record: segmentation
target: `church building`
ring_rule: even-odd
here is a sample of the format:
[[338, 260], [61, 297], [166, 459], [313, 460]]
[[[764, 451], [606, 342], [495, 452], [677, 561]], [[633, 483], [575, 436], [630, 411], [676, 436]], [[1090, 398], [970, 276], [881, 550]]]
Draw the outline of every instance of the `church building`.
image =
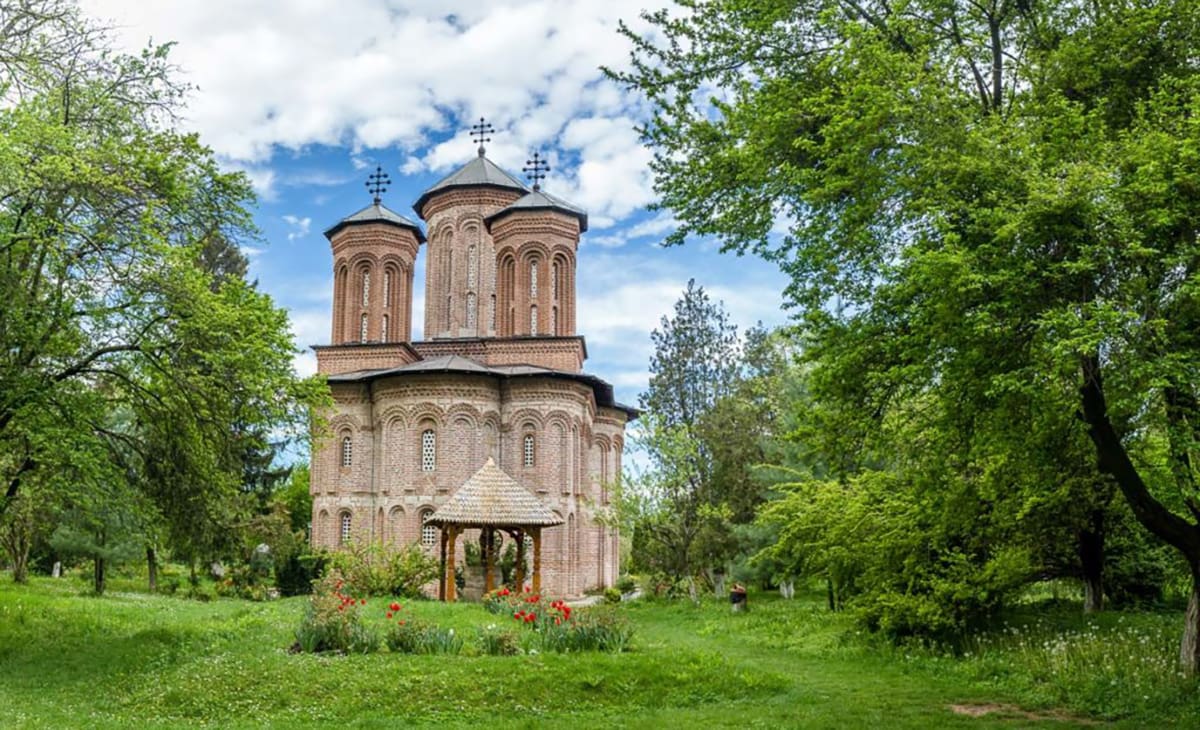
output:
[[[625, 425], [637, 412], [614, 401], [612, 385], [583, 371], [587, 351], [584, 337], [576, 332], [576, 266], [578, 245], [588, 223], [586, 212], [540, 189], [546, 166], [536, 153], [525, 170], [534, 184], [528, 186], [489, 160], [482, 145], [490, 125], [474, 125], [481, 143], [475, 158], [422, 193], [413, 206], [424, 227], [381, 204], [383, 174], [372, 175], [374, 202], [324, 231], [333, 251], [332, 344], [315, 346], [319, 372], [327, 378], [334, 401], [327, 437], [319, 440], [312, 455], [313, 545], [334, 549], [351, 542], [420, 543], [436, 557], [441, 544], [438, 525], [427, 521], [482, 469], [500, 469], [562, 522], [540, 532], [541, 588], [551, 596], [576, 596], [589, 589], [614, 585], [619, 571], [618, 533], [595, 518], [609, 503], [611, 486], [621, 470]], [[411, 339], [414, 266], [423, 244], [425, 249], [424, 324], [422, 341]], [[480, 537], [474, 529], [458, 543], [457, 565], [463, 565], [463, 545]]]

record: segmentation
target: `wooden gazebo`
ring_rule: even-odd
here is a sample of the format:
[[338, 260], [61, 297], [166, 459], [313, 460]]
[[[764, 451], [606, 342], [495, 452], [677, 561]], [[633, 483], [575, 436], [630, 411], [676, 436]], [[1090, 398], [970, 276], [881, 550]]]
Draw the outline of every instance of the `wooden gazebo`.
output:
[[490, 459], [427, 519], [425, 523], [439, 526], [441, 534], [441, 574], [438, 593], [440, 601], [456, 601], [455, 566], [456, 539], [465, 529], [481, 529], [481, 551], [485, 569], [485, 593], [495, 589], [496, 531], [502, 531], [512, 536], [517, 546], [517, 565], [516, 582], [519, 588], [524, 584], [525, 556], [524, 538], [527, 533], [533, 540], [532, 590], [540, 593], [541, 581], [541, 528], [562, 524], [564, 520], [548, 508], [533, 494], [501, 469]]

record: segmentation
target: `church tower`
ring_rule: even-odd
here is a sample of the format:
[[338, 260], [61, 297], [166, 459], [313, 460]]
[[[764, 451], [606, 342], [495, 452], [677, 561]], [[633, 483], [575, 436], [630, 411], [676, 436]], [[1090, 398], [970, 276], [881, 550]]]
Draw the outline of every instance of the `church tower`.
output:
[[332, 344], [408, 342], [411, 338], [411, 315], [413, 270], [419, 247], [426, 237], [415, 223], [383, 206], [380, 197], [389, 180], [378, 167], [368, 184], [375, 197], [371, 205], [343, 219], [324, 232], [332, 248], [334, 267], [334, 286], [332, 322]]

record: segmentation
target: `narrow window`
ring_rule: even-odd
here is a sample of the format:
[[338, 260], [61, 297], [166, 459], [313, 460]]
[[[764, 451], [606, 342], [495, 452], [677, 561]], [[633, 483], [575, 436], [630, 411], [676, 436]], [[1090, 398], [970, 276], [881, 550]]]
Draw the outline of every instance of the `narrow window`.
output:
[[496, 327], [496, 315], [497, 309], [496, 300], [496, 296], [494, 293], [490, 298], [489, 316], [490, 328], [494, 333]]
[[366, 307], [369, 305], [370, 285], [370, 270], [364, 270], [362, 276], [362, 306]]
[[538, 263], [535, 259], [530, 265], [530, 299], [536, 299], [538, 292]]
[[343, 513], [341, 516], [341, 544], [345, 545], [350, 542], [351, 535], [352, 519], [350, 513]]
[[532, 305], [530, 312], [530, 335], [538, 335], [538, 318], [537, 305]]
[[428, 472], [434, 471], [436, 462], [436, 438], [433, 429], [427, 429], [422, 433], [421, 444], [421, 450], [422, 470]]
[[427, 548], [431, 548], [436, 545], [438, 529], [435, 525], [428, 523], [428, 519], [432, 516], [432, 511], [426, 510], [421, 513], [421, 545]]
[[549, 327], [549, 334], [558, 335], [557, 318], [558, 309], [557, 306], [553, 306], [551, 309]]
[[469, 292], [466, 298], [466, 327], [471, 330], [475, 329], [477, 321], [477, 317], [476, 296], [474, 292]]
[[390, 305], [390, 298], [392, 278], [392, 274], [390, 271], [385, 273], [383, 285], [383, 305], [386, 307]]
[[341, 463], [342, 467], [350, 467], [352, 464], [352, 442], [351, 437], [347, 436], [342, 439]]
[[389, 318], [387, 314], [382, 315], [381, 333], [381, 342], [388, 342], [388, 336]]
[[468, 249], [468, 287], [475, 288], [477, 284], [478, 270], [476, 251], [476, 245], [471, 245]]
[[556, 301], [558, 298], [558, 284], [559, 266], [557, 262], [552, 263], [551, 278], [551, 299]]
[[524, 436], [524, 466], [528, 468], [534, 466], [535, 448], [534, 436], [531, 433]]
[[368, 315], [364, 313], [361, 315], [360, 324], [360, 342], [367, 343], [368, 335]]

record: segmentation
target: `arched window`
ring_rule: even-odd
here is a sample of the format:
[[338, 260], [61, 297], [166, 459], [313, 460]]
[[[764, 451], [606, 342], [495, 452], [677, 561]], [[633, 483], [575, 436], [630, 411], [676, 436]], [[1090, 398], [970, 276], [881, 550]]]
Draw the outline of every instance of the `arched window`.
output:
[[342, 467], [350, 467], [352, 464], [352, 440], [350, 436], [346, 436], [342, 439], [341, 462]]
[[558, 299], [558, 287], [559, 265], [557, 261], [552, 264], [551, 275], [551, 299], [555, 301]]
[[535, 440], [533, 434], [526, 434], [524, 437], [523, 446], [524, 466], [528, 468], [533, 467], [535, 463]]
[[468, 287], [475, 288], [477, 284], [478, 272], [478, 267], [475, 244], [468, 247]]
[[369, 305], [370, 285], [370, 270], [364, 270], [362, 274], [362, 306], [366, 307]]
[[383, 314], [382, 317], [381, 329], [380, 333], [382, 342], [388, 342], [389, 333], [388, 335], [389, 318], [387, 314]]
[[421, 443], [421, 462], [423, 471], [430, 472], [434, 471], [436, 464], [436, 438], [435, 433], [432, 429], [428, 429], [422, 432]]
[[368, 315], [365, 313], [361, 315], [360, 322], [360, 342], [367, 343], [368, 335]]
[[538, 290], [538, 263], [536, 259], [530, 263], [530, 298], [534, 300], [537, 296]]
[[350, 513], [344, 512], [341, 516], [341, 523], [340, 540], [343, 545], [348, 544], [351, 538], [352, 518]]
[[433, 548], [437, 543], [438, 529], [435, 525], [428, 523], [428, 520], [433, 514], [432, 510], [423, 510], [420, 515], [421, 527], [421, 545], [427, 548]]
[[392, 279], [392, 273], [390, 271], [385, 272], [383, 284], [383, 304], [385, 307], [390, 306], [390, 299]]
[[532, 305], [530, 311], [530, 335], [538, 335], [538, 316], [537, 305]]
[[476, 327], [477, 317], [476, 296], [474, 292], [468, 292], [466, 299], [466, 325], [468, 329], [473, 329]]

